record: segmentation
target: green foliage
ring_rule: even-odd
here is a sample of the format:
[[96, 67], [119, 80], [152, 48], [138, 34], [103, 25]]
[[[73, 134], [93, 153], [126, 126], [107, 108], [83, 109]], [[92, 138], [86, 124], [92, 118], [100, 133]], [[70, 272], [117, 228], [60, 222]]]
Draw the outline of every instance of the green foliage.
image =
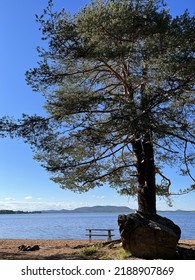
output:
[[86, 247], [81, 250], [81, 253], [85, 256], [92, 256], [96, 254], [97, 254], [98, 251], [96, 247], [95, 249], [95, 246], [89, 246], [91, 247]]
[[126, 252], [122, 247], [119, 249], [119, 253], [120, 259], [124, 260], [127, 259], [133, 255], [129, 252]]
[[[154, 150], [154, 156], [156, 172], [161, 179], [157, 185], [157, 193], [167, 197], [170, 193], [169, 189], [171, 182], [162, 172], [163, 165], [177, 166], [183, 175], [188, 175], [194, 181], [190, 171], [194, 164], [194, 114], [194, 74], [195, 70], [194, 55], [195, 46], [194, 39], [195, 18], [190, 16], [187, 11], [181, 17], [172, 18], [163, 1], [153, 0], [122, 0], [110, 1], [96, 0], [87, 5], [76, 14], [72, 16], [64, 11], [58, 12], [53, 12], [53, 3], [49, 1], [48, 7], [44, 10], [44, 14], [37, 18], [43, 34], [43, 40], [48, 41], [48, 49], [38, 48], [40, 58], [39, 67], [26, 72], [27, 83], [36, 91], [43, 91], [45, 98], [45, 108], [50, 116], [47, 122], [47, 129], [33, 137], [29, 130], [20, 132], [37, 150], [35, 157], [53, 176], [52, 180], [62, 187], [75, 191], [83, 192], [106, 183], [115, 188], [122, 194], [133, 195], [137, 194], [138, 158], [141, 166], [146, 165], [151, 159], [146, 156], [143, 146], [149, 143]], [[136, 155], [133, 147], [134, 143], [140, 143], [140, 148]], [[37, 126], [37, 133], [42, 130]], [[44, 124], [43, 120], [39, 120], [40, 124]]]

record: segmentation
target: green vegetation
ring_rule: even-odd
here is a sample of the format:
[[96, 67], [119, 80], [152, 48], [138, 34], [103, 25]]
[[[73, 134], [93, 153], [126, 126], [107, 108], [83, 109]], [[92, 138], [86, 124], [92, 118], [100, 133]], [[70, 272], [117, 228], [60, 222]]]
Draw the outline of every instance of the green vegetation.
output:
[[6, 210], [0, 210], [0, 214], [37, 214], [42, 212], [40, 211], [20, 211]]
[[98, 250], [99, 249], [94, 246], [89, 246], [91, 247], [86, 247], [81, 250], [81, 253], [85, 256], [93, 256], [91, 255], [97, 254]]
[[119, 252], [120, 259], [124, 259], [123, 260], [127, 259], [132, 256], [132, 254], [128, 252], [126, 252], [122, 247], [118, 249], [119, 251]]
[[113, 256], [115, 256], [115, 259], [126, 260], [124, 259], [129, 259], [133, 257], [131, 253], [127, 253], [122, 247], [120, 241], [114, 241], [106, 243], [108, 242], [103, 243], [101, 242], [91, 246], [86, 246], [80, 250], [80, 254], [88, 259], [109, 259], [113, 259]]
[[41, 163], [44, 168], [52, 174], [52, 180], [63, 188], [78, 192], [85, 192], [91, 189], [107, 184], [123, 195], [137, 196], [138, 202], [138, 210], [143, 213], [156, 213], [156, 195], [163, 196], [169, 200], [170, 196], [176, 194], [171, 191], [171, 180], [164, 172], [163, 167], [168, 166], [175, 167], [181, 176], [187, 176], [192, 179], [192, 185], [177, 191], [180, 195], [195, 190], [195, 180], [191, 172], [195, 161], [194, 153], [195, 94], [194, 96], [195, 70], [194, 52], [195, 48], [194, 32], [195, 28], [195, 18], [186, 11], [183, 15], [172, 18], [164, 2], [160, 0], [95, 0], [72, 16], [64, 10], [57, 12], [53, 12], [53, 2], [49, 0], [48, 6], [44, 11], [43, 15], [37, 16], [46, 46], [46, 50], [39, 46], [38, 51], [40, 60], [37, 67], [26, 72], [26, 80], [33, 90], [42, 92], [45, 98], [45, 108], [49, 118], [23, 116], [19, 122], [13, 122], [6, 119], [2, 120], [1, 125], [3, 134], [7, 132], [13, 136], [22, 136], [26, 142], [31, 144], [35, 152], [35, 159]]

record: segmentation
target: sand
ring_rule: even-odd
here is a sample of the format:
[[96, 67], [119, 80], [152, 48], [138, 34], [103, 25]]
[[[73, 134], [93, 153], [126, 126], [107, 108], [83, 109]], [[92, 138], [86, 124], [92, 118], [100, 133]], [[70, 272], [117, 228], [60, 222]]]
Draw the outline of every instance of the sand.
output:
[[[6, 259], [15, 260], [47, 260], [51, 259], [55, 260], [63, 260], [67, 259], [69, 260], [82, 259], [82, 255], [80, 251], [87, 246], [92, 246], [98, 243], [98, 241], [94, 241], [90, 242], [90, 244], [88, 240], [22, 240], [7, 239], [0, 240], [0, 260]], [[30, 246], [39, 245], [40, 250], [32, 251], [21, 251], [17, 248], [22, 245]]]
[[[108, 259], [112, 260], [117, 259], [122, 259], [121, 252], [120, 254], [121, 248], [120, 241], [114, 241], [109, 243], [102, 241], [93, 241], [89, 242], [88, 240], [26, 240], [4, 239], [0, 239], [0, 259], [3, 260], [71, 260], [94, 259]], [[21, 251], [17, 248], [22, 245], [30, 246], [39, 245], [40, 250], [34, 251]], [[179, 243], [194, 249], [195, 249], [195, 240], [183, 240]], [[125, 259], [138, 259], [131, 256]]]

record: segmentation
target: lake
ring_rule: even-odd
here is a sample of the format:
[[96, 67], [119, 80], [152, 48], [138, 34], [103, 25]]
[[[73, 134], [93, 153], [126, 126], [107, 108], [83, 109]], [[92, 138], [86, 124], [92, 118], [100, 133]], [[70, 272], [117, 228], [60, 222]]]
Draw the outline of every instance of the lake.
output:
[[[87, 239], [86, 232], [86, 228], [107, 228], [114, 229], [114, 239], [119, 239], [119, 234], [117, 220], [119, 213], [50, 213], [46, 213], [42, 214], [10, 214], [0, 215], [0, 239], [71, 239]], [[182, 233], [181, 239], [195, 239], [195, 212], [160, 212], [159, 214], [170, 219], [181, 227]]]

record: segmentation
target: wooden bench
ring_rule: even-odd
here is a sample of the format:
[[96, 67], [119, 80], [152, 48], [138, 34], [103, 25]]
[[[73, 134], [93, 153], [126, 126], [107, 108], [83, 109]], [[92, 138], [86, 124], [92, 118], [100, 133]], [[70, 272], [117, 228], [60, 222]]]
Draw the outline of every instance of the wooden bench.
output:
[[88, 236], [89, 236], [89, 241], [93, 240], [92, 239], [92, 236], [105, 236], [107, 237], [107, 241], [111, 241], [112, 240], [112, 236], [114, 236], [114, 234], [112, 234], [112, 231], [114, 231], [114, 229], [85, 229], [89, 232], [85, 235]]

